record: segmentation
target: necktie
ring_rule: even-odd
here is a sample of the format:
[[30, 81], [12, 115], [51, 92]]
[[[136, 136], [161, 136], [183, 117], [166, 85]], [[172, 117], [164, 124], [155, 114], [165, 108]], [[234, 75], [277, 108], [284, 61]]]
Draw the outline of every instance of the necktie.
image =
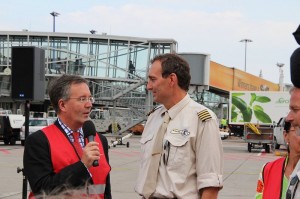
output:
[[170, 118], [168, 112], [165, 112], [163, 119], [164, 121], [159, 130], [156, 136], [152, 152], [152, 155], [150, 165], [148, 171], [146, 175], [147, 175], [146, 181], [143, 190], [143, 196], [147, 199], [154, 193], [156, 186], [159, 166], [161, 157], [163, 150], [163, 139], [166, 132], [167, 127], [170, 120]]
[[74, 132], [72, 133], [74, 140], [73, 144], [80, 158], [82, 157], [82, 153], [83, 153], [82, 147], [79, 141], [79, 137], [80, 133], [78, 132]]

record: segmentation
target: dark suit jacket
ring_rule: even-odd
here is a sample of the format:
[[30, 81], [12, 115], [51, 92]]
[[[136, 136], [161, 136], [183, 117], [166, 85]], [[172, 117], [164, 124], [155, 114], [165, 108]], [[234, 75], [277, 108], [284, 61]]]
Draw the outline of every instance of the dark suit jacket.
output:
[[[86, 186], [86, 182], [93, 183], [89, 173], [87, 169], [81, 161], [79, 161], [62, 169], [59, 173], [55, 174], [53, 169], [52, 164], [49, 145], [48, 141], [44, 133], [40, 130], [32, 134], [26, 138], [23, 161], [24, 167], [24, 174], [27, 178], [30, 184], [30, 186], [34, 194], [49, 193], [58, 193], [62, 191], [67, 188], [74, 188], [82, 186]], [[98, 133], [102, 143], [107, 161], [109, 161], [108, 152], [108, 143], [106, 137]], [[111, 199], [111, 195], [110, 176], [108, 175], [106, 182], [105, 195], [105, 199]], [[66, 135], [61, 128], [56, 120], [55, 125]], [[59, 145], [61, 146], [56, 147], [63, 147], [63, 145]]]

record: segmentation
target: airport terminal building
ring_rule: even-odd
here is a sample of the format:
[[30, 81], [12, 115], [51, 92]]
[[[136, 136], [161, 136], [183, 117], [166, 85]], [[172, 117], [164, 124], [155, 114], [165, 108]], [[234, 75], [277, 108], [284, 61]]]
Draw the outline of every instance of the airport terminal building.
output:
[[[16, 46], [32, 46], [44, 49], [45, 55], [43, 65], [45, 73], [45, 79], [44, 100], [31, 102], [31, 111], [47, 112], [51, 107], [47, 90], [48, 83], [54, 78], [63, 74], [73, 74], [80, 75], [89, 80], [91, 93], [96, 98], [95, 107], [111, 106], [122, 107], [129, 107], [138, 111], [147, 112], [153, 107], [153, 103], [151, 93], [146, 91], [147, 73], [152, 58], [158, 54], [169, 53], [177, 53], [177, 42], [173, 39], [164, 39], [131, 37], [102, 34], [83, 34], [51, 32], [11, 31], [0, 31], [0, 108], [5, 109], [9, 109], [15, 112], [19, 111], [23, 112], [25, 102], [21, 100], [14, 100], [11, 96], [11, 88], [12, 48]], [[218, 116], [223, 117], [223, 106], [219, 106], [227, 103], [228, 95], [228, 91], [233, 90], [258, 90], [267, 88], [270, 90], [279, 90], [278, 84], [273, 83], [234, 68], [229, 68], [210, 60], [210, 55], [200, 54], [193, 54], [182, 53], [183, 56], [187, 56], [188, 60], [191, 60], [192, 81], [192, 85], [189, 93], [195, 100], [207, 106], [215, 111]], [[201, 60], [199, 65], [196, 60]], [[195, 60], [193, 56], [197, 56]], [[259, 80], [257, 84], [255, 80]]]
[[34, 46], [45, 50], [45, 100], [42, 107], [33, 105], [42, 103], [33, 102], [31, 109], [40, 109], [38, 111], [47, 111], [49, 104], [47, 89], [48, 82], [53, 78], [63, 74], [73, 74], [80, 75], [90, 80], [90, 86], [92, 93], [96, 99], [96, 105], [104, 105], [113, 101], [117, 101], [118, 105], [123, 103], [123, 107], [128, 104], [145, 105], [145, 99], [146, 93], [145, 89], [146, 77], [150, 60], [156, 55], [164, 53], [176, 52], [177, 46], [177, 41], [170, 39], [155, 39], [131, 37], [112, 36], [112, 35], [61, 33], [52, 32], [6, 31], [0, 32], [0, 100], [0, 107], [4, 109], [12, 109], [15, 111], [22, 108], [23, 101], [14, 101], [11, 97], [11, 77], [10, 70], [12, 67], [12, 47], [17, 46]]

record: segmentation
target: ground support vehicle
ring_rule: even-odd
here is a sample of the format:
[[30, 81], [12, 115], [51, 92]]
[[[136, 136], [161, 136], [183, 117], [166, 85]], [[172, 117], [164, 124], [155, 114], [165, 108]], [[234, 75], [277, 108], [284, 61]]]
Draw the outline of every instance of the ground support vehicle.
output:
[[230, 131], [236, 135], [241, 135], [245, 132], [244, 125], [246, 123], [250, 123], [262, 125], [271, 125], [280, 119], [283, 115], [287, 115], [289, 111], [289, 102], [290, 96], [289, 92], [273, 91], [230, 91], [229, 104], [229, 125]]
[[272, 146], [273, 142], [273, 126], [255, 126], [255, 128], [253, 127], [254, 125], [252, 127], [248, 127], [250, 126], [246, 124], [244, 126], [244, 136], [243, 138], [247, 144], [248, 152], [250, 152], [255, 148], [264, 148], [266, 153], [270, 153], [270, 147]]
[[275, 149], [279, 149], [281, 145], [285, 145], [285, 142], [283, 134], [284, 129], [284, 125], [285, 117], [284, 117], [280, 118], [280, 119], [277, 124], [274, 128], [274, 142], [273, 144]]
[[236, 136], [240, 137], [243, 136], [244, 130], [244, 125], [240, 124], [229, 124], [228, 126], [230, 134]]
[[[57, 118], [29, 118], [29, 131], [28, 135], [29, 135], [49, 125], [54, 123], [56, 119]], [[21, 128], [20, 135], [21, 145], [24, 146], [25, 142], [25, 124], [23, 124], [23, 126]]]
[[119, 133], [124, 130], [132, 124], [134, 124], [135, 120], [139, 121], [141, 119], [135, 117], [129, 108], [122, 108], [118, 107], [114, 109], [110, 107], [105, 109], [104, 108], [91, 110], [90, 117], [94, 124], [95, 124], [96, 130], [97, 132], [104, 133]]
[[116, 137], [116, 140], [115, 141], [111, 140], [111, 145], [108, 147], [114, 146], [112, 147], [116, 147], [116, 145], [126, 145], [127, 148], [129, 148], [130, 144], [129, 142], [126, 142], [126, 144], [123, 142], [124, 140], [130, 138], [132, 135], [132, 133], [130, 133], [122, 137]]
[[114, 117], [112, 116], [111, 109], [93, 109], [90, 114], [90, 117], [94, 124], [95, 124], [96, 130], [97, 132], [104, 133], [108, 133], [117, 132], [125, 127], [126, 127], [127, 123], [132, 119], [129, 117], [121, 116], [127, 114], [122, 114], [130, 109], [120, 109], [118, 108]]
[[219, 133], [220, 131], [220, 136], [221, 140], [224, 140], [228, 138], [230, 133], [225, 131], [220, 130]]
[[0, 115], [0, 140], [3, 140], [6, 145], [10, 144], [11, 145], [15, 145], [16, 141], [20, 140], [20, 130], [25, 121], [25, 117], [23, 115], [13, 114], [6, 114], [4, 115]]
[[131, 128], [130, 127], [129, 132], [133, 133], [135, 135], [141, 135], [143, 132], [145, 123], [144, 125], [144, 123], [141, 123], [137, 124]]

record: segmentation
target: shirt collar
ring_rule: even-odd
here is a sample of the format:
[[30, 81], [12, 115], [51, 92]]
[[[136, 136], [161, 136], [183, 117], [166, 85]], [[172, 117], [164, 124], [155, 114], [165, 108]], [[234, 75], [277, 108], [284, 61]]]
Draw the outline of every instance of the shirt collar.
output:
[[171, 119], [175, 118], [176, 115], [188, 104], [191, 99], [188, 93], [187, 93], [185, 97], [175, 105], [168, 110], [164, 107], [163, 112], [164, 113], [166, 111], [168, 111], [168, 113]]
[[69, 136], [74, 132], [78, 132], [81, 134], [79, 135], [83, 137], [83, 135], [82, 127], [80, 128], [76, 131], [74, 131], [65, 124], [58, 118], [58, 120], [57, 118], [59, 124], [66, 134], [68, 136]]

